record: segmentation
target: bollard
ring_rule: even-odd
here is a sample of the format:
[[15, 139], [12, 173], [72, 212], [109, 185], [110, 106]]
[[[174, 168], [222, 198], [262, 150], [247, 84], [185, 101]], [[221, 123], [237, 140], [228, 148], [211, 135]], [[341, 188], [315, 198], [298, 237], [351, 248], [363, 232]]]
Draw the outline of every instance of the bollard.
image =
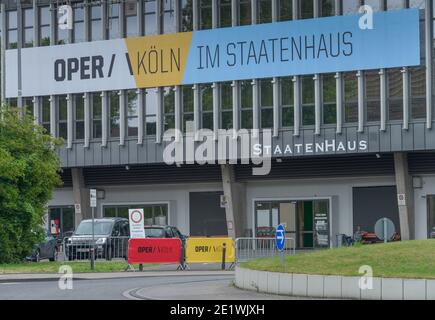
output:
[[223, 243], [222, 258], [222, 264], [221, 269], [224, 270], [225, 270], [225, 260], [226, 256], [225, 258], [226, 254], [226, 243]]

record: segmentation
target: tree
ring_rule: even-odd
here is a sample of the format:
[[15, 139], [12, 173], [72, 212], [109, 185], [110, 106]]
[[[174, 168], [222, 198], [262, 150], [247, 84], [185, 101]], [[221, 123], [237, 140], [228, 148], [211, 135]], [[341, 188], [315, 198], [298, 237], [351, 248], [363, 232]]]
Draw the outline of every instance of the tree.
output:
[[33, 118], [29, 115], [21, 115], [18, 110], [1, 106], [0, 111], [0, 263], [6, 263], [15, 262], [23, 259], [43, 237], [43, 219], [46, 203], [51, 199], [54, 188], [61, 185], [61, 180], [59, 175], [60, 167], [60, 161], [56, 152], [56, 148], [61, 142], [47, 134], [43, 128], [34, 124]]

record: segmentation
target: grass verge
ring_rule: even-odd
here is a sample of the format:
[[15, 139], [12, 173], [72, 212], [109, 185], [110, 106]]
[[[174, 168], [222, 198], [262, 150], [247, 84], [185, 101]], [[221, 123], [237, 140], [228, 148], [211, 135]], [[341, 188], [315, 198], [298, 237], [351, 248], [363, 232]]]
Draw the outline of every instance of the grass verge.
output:
[[352, 247], [346, 247], [306, 253], [302, 253], [286, 257], [284, 266], [282, 266], [278, 257], [270, 258], [265, 258], [241, 263], [241, 267], [251, 269], [276, 272], [309, 274], [328, 275], [361, 276], [358, 269], [363, 265], [370, 265], [373, 269], [373, 275], [376, 277], [387, 277], [416, 278], [435, 279], [435, 240], [415, 240], [383, 244], [367, 245], [360, 245]]
[[[95, 264], [95, 270], [90, 270], [90, 261], [76, 261], [54, 262], [27, 262], [16, 264], [0, 264], [0, 274], [7, 274], [30, 273], [34, 274], [41, 273], [58, 273], [60, 265], [68, 265], [72, 267], [74, 273], [79, 273], [94, 272], [98, 273], [109, 272], [117, 272], [124, 271], [128, 266], [127, 262], [123, 261], [99, 261], [97, 260]], [[148, 264], [143, 267], [149, 266]]]

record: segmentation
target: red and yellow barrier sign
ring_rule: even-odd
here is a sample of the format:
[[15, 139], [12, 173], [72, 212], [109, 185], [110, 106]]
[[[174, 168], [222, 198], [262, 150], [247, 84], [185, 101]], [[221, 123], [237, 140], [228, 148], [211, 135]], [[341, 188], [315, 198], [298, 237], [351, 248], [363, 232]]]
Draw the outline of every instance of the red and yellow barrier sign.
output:
[[180, 239], [176, 238], [146, 238], [144, 239], [130, 239], [128, 249], [128, 264], [164, 263], [180, 263], [182, 254], [182, 244]]
[[226, 248], [225, 261], [228, 262], [235, 262], [235, 253], [234, 242], [232, 238], [188, 238], [186, 246], [186, 263], [218, 263], [222, 262], [223, 255], [223, 251], [224, 243]]

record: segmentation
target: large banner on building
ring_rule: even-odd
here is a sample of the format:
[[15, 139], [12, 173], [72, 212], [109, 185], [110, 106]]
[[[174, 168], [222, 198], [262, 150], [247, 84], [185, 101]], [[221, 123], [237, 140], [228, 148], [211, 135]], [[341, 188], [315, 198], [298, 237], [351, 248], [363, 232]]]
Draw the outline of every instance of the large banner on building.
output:
[[[416, 8], [375, 13], [373, 19], [373, 29], [360, 24], [362, 15], [352, 15], [292, 21], [153, 36], [131, 38], [22, 49], [22, 96], [38, 96], [42, 95], [166, 86], [297, 75], [412, 66], [420, 65], [420, 45], [419, 12]], [[6, 97], [16, 97], [18, 91], [17, 50], [6, 50]]]

